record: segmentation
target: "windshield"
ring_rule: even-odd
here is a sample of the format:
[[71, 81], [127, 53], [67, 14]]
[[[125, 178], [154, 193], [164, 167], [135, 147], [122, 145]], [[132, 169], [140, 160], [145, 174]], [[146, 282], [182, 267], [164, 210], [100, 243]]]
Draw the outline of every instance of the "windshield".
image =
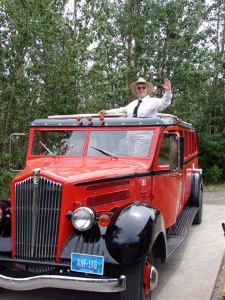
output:
[[32, 150], [32, 155], [82, 155], [86, 133], [86, 131], [82, 131], [62, 130], [53, 131], [53, 130], [49, 131], [43, 130], [44, 131], [35, 130], [34, 134], [34, 138]]
[[119, 156], [139, 156], [144, 157], [148, 156], [151, 144], [153, 134], [153, 130], [100, 130], [80, 130], [35, 130], [31, 155], [56, 155], [79, 156], [110, 156], [114, 157]]

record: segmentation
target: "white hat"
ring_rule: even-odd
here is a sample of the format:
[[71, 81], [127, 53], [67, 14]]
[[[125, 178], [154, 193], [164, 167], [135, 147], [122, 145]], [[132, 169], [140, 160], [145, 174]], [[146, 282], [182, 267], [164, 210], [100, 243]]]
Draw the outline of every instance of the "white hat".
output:
[[153, 84], [151, 82], [147, 82], [144, 78], [140, 77], [138, 80], [130, 84], [130, 88], [132, 93], [136, 96], [138, 96], [136, 90], [136, 85], [139, 83], [145, 83], [143, 84], [147, 85], [148, 89], [148, 94], [150, 95], [152, 93], [153, 89]]

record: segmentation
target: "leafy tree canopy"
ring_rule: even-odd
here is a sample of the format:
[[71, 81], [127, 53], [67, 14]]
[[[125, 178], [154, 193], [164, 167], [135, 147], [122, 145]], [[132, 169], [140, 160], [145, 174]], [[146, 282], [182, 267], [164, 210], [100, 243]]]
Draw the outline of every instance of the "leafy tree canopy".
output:
[[103, 0], [70, 0], [70, 10], [68, 10], [68, 0], [0, 0], [1, 55], [0, 100], [0, 127], [1, 131], [0, 142], [2, 170], [0, 174], [2, 185], [9, 186], [10, 175], [6, 175], [8, 166], [7, 158], [9, 138], [10, 133], [21, 131], [27, 132], [29, 123], [35, 118], [42, 118], [52, 114], [62, 114], [96, 112], [101, 109], [124, 106], [134, 98], [129, 89], [131, 82], [141, 75], [152, 82], [156, 87], [153, 92], [158, 97], [164, 92], [158, 87], [164, 77], [170, 77], [174, 95], [172, 105], [166, 112], [174, 114], [189, 122], [193, 123], [199, 132], [201, 160], [206, 182], [217, 182], [225, 180], [224, 138], [225, 76], [225, 53], [224, 49], [225, 35], [225, 2], [221, 0], [204, 1], [200, 0]]

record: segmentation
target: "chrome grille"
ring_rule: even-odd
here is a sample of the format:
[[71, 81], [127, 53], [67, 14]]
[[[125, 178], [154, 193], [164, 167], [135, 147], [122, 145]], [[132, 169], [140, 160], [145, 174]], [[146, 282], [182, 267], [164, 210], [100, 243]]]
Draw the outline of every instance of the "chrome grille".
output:
[[[29, 177], [23, 181], [16, 183], [15, 190], [15, 258], [18, 259], [42, 262], [53, 262], [55, 257], [56, 248], [60, 206], [61, 202], [62, 184], [55, 182], [41, 176], [38, 184], [33, 183], [33, 178]], [[34, 265], [27, 269], [32, 272], [47, 271], [46, 266], [44, 271], [43, 266], [37, 267]], [[21, 264], [17, 266], [22, 269], [25, 269], [25, 265]]]

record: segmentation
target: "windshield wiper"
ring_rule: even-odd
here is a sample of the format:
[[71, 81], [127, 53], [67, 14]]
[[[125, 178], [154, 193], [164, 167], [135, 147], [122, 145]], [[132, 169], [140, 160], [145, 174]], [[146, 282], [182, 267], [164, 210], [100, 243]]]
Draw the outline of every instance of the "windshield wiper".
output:
[[90, 145], [90, 147], [91, 147], [96, 150], [104, 154], [105, 155], [112, 157], [117, 159], [118, 157], [118, 156], [110, 152], [100, 148]]
[[48, 150], [46, 151], [51, 155], [55, 156], [55, 154], [47, 148], [47, 146], [40, 141], [39, 141], [41, 145], [46, 149], [44, 150]]

